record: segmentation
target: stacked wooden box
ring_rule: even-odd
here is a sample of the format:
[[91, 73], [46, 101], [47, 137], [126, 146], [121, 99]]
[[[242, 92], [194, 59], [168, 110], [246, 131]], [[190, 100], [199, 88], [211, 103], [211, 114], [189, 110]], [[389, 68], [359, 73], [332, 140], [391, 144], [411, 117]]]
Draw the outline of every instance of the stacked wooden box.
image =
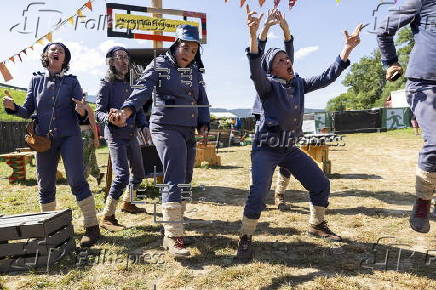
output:
[[208, 162], [209, 166], [221, 166], [221, 157], [216, 154], [216, 145], [214, 144], [205, 144], [197, 143], [196, 152], [195, 167], [200, 167], [202, 162]]
[[8, 272], [23, 271], [41, 267], [48, 267], [75, 249], [75, 243], [73, 235], [72, 216], [72, 210], [68, 210], [30, 214], [25, 214], [0, 217], [0, 272]]

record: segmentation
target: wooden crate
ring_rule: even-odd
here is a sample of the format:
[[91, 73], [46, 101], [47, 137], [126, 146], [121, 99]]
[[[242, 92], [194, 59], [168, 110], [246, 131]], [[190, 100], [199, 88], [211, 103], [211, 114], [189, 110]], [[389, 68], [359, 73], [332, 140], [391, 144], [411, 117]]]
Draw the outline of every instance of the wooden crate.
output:
[[216, 154], [216, 145], [212, 144], [205, 144], [197, 143], [196, 152], [195, 167], [200, 167], [202, 162], [208, 162], [210, 166], [221, 166], [221, 157]]
[[73, 235], [72, 216], [72, 211], [69, 209], [61, 211], [48, 212], [33, 214], [25, 214], [0, 217], [0, 272], [8, 272], [23, 271], [40, 267], [48, 267], [72, 251], [75, 247], [75, 243]]
[[329, 146], [327, 145], [303, 145], [299, 147], [301, 148], [300, 149], [307, 154], [312, 157], [312, 159], [318, 163], [326, 175], [332, 174], [331, 173], [331, 162], [328, 155], [329, 151]]

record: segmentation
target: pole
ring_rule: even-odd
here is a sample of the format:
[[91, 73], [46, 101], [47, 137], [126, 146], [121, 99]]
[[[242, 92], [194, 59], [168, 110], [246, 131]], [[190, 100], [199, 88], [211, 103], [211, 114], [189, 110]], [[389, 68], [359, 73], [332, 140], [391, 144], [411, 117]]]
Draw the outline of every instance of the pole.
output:
[[[164, 0], [152, 0], [152, 8], [161, 9], [162, 9], [162, 1]], [[164, 42], [160, 41], [153, 40], [153, 48], [161, 48], [163, 47], [163, 43]], [[152, 14], [152, 16], [158, 18], [162, 18], [162, 14]], [[160, 31], [156, 31], [152, 34], [157, 35], [163, 35], [163, 32]]]

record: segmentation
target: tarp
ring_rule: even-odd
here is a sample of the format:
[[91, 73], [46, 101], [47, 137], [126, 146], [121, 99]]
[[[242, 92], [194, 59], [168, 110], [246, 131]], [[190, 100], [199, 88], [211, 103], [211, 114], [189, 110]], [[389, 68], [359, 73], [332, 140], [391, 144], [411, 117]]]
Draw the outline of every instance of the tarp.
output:
[[350, 111], [336, 112], [332, 113], [332, 116], [335, 132], [343, 133], [372, 132], [379, 130], [381, 127], [382, 122], [381, 113], [381, 109], [375, 110]]

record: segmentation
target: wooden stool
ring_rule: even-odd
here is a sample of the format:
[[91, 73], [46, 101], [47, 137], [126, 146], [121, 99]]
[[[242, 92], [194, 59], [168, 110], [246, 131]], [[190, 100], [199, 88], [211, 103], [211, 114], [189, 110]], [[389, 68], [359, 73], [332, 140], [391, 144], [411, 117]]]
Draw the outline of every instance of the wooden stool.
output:
[[300, 149], [307, 154], [312, 157], [313, 160], [319, 163], [322, 163], [322, 167], [320, 166], [326, 175], [332, 174], [331, 173], [331, 162], [328, 158], [329, 146], [327, 145], [302, 145], [301, 144]]

